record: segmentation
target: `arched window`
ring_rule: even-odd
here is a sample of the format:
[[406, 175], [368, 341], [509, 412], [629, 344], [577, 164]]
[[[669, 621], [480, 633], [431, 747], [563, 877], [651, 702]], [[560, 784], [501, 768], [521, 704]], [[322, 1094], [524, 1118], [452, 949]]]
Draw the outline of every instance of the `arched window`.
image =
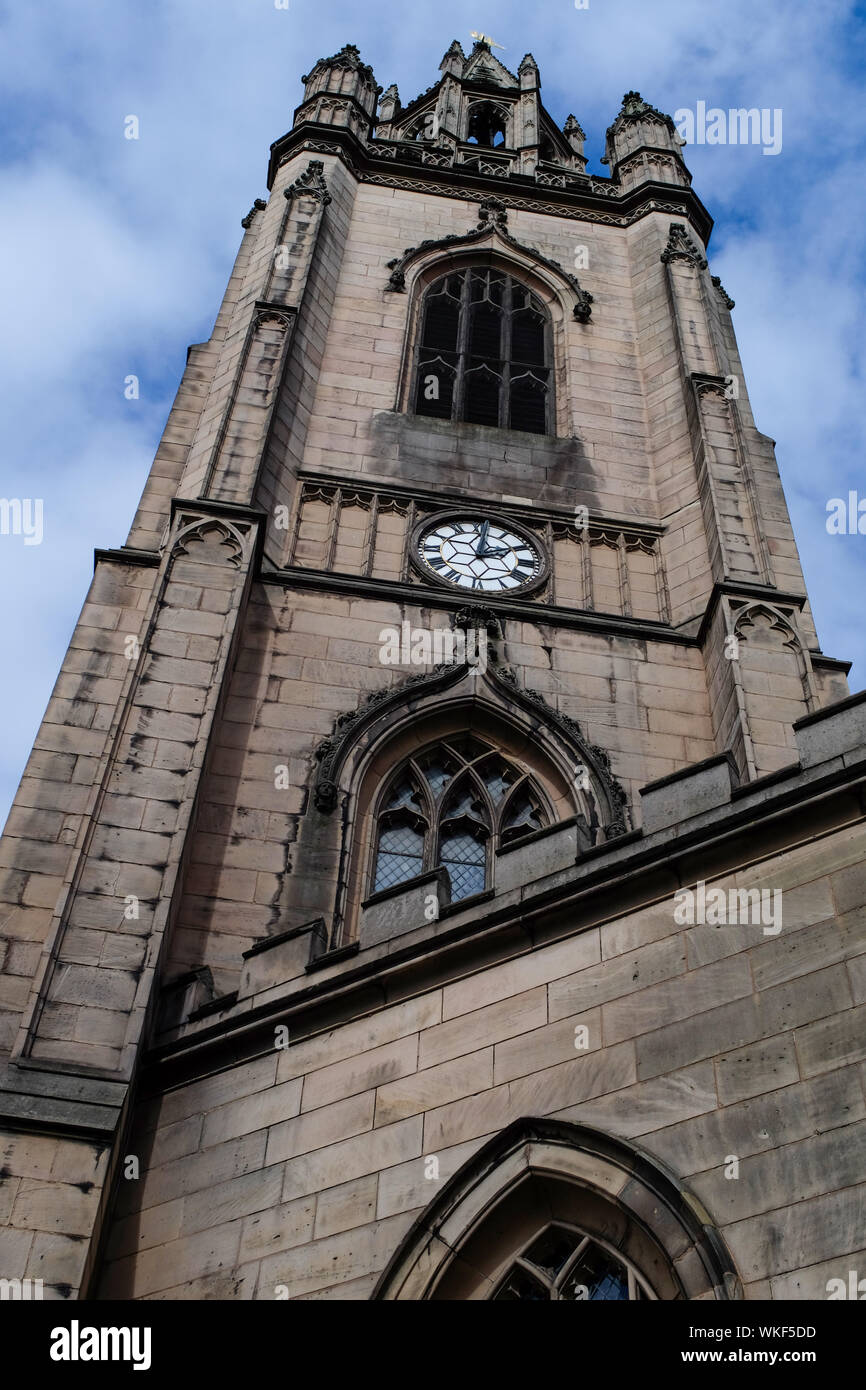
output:
[[467, 127], [467, 141], [484, 147], [496, 147], [505, 145], [507, 125], [507, 113], [493, 102], [479, 102], [472, 106], [469, 112]]
[[489, 267], [452, 272], [431, 284], [425, 295], [417, 356], [415, 414], [542, 434], [551, 431], [552, 411], [551, 332], [548, 314], [540, 299], [518, 280], [497, 269]]
[[404, 763], [389, 782], [379, 805], [371, 891], [380, 892], [440, 866], [447, 870], [453, 902], [484, 891], [490, 882], [491, 851], [549, 823], [549, 813], [531, 777], [492, 745], [472, 736], [440, 742]]
[[533, 1239], [515, 1260], [492, 1295], [493, 1300], [562, 1301], [633, 1301], [655, 1297], [634, 1268], [598, 1238], [592, 1238], [575, 1228], [555, 1223]]
[[648, 1154], [615, 1137], [590, 1127], [542, 1117], [523, 1117], [487, 1142], [438, 1190], [402, 1240], [376, 1286], [374, 1300], [662, 1301], [742, 1298], [742, 1286], [731, 1256], [707, 1209]]

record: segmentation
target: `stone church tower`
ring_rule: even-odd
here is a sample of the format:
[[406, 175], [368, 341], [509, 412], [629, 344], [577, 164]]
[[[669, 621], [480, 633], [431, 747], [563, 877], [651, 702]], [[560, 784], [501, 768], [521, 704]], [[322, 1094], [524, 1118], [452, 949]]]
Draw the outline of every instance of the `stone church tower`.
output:
[[580, 123], [551, 119], [532, 55], [512, 73], [481, 40], [468, 55], [453, 42], [433, 86], [405, 106], [350, 46], [311, 68], [291, 131], [271, 146], [268, 201], [256, 199], [210, 340], [194, 345], [126, 546], [97, 552], [95, 576], [6, 828], [0, 863], [0, 1277], [43, 1280], [46, 1298], [819, 1298], [864, 1263], [864, 1114], [866, 705], [818, 645], [770, 439], [754, 426], [732, 326], [732, 301], [706, 262], [711, 219], [694, 192], [672, 120], [630, 91], [606, 135], [607, 178], [586, 174]]

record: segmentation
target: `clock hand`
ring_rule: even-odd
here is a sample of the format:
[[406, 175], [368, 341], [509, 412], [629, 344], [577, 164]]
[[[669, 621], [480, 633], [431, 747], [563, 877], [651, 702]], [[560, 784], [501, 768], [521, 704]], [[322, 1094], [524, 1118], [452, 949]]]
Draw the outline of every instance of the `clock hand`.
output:
[[485, 520], [482, 524], [479, 540], [475, 550], [476, 556], [481, 556], [482, 553], [486, 545], [487, 534], [489, 529], [490, 522]]

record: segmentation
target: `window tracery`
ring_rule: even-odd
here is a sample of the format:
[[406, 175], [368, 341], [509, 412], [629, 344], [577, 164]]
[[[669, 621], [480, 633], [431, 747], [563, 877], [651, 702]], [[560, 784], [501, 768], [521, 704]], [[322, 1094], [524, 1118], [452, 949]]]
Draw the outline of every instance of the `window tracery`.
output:
[[552, 338], [549, 316], [540, 299], [521, 281], [490, 266], [453, 271], [432, 283], [425, 293], [416, 368], [415, 413], [421, 415], [468, 422], [532, 433], [549, 433], [552, 419]]
[[390, 780], [379, 806], [371, 892], [381, 892], [435, 868], [444, 867], [449, 875], [452, 902], [483, 892], [489, 884], [492, 851], [551, 823], [545, 800], [531, 777], [490, 742], [468, 735], [448, 739], [407, 760]]

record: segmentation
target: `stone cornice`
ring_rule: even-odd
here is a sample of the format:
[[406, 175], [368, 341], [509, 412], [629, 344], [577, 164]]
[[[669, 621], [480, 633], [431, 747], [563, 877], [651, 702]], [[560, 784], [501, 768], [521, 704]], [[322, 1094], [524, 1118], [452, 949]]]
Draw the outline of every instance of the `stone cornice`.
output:
[[[440, 488], [434, 492], [389, 479], [365, 475], [362, 479], [311, 469], [303, 469], [298, 472], [298, 482], [348, 490], [353, 493], [364, 492], [386, 492], [389, 496], [422, 503], [433, 502], [436, 508], [443, 510], [448, 506], [463, 507], [474, 505], [466, 493], [453, 488]], [[565, 523], [572, 520], [571, 512], [565, 509], [536, 504], [529, 508], [526, 503], [497, 500], [494, 510], [511, 516], [531, 526], [539, 522]], [[621, 531], [626, 534], [661, 536], [667, 529], [665, 525], [657, 522], [589, 511], [587, 521], [588, 527]]]
[[161, 559], [160, 551], [147, 551], [124, 546], [116, 548], [95, 548], [94, 553], [94, 570], [99, 562], [119, 563], [131, 566], [144, 567], [158, 567]]
[[272, 144], [268, 173], [268, 189], [272, 187], [280, 164], [304, 151], [335, 154], [361, 182], [396, 188], [414, 187], [431, 194], [465, 200], [493, 195], [503, 200], [508, 207], [610, 225], [627, 227], [656, 210], [689, 221], [705, 246], [709, 239], [714, 221], [692, 188], [650, 181], [623, 192], [606, 180], [595, 180], [605, 193], [593, 191], [593, 179], [587, 176], [587, 189], [540, 186], [531, 175], [512, 174], [505, 179], [486, 175], [462, 165], [445, 168], [376, 157], [375, 142], [366, 147], [349, 129], [304, 122]]
[[[311, 570], [293, 566], [263, 570], [260, 575], [261, 582], [302, 590], [330, 591], [336, 594], [345, 593], [417, 606], [447, 609], [465, 607], [467, 594], [391, 580]], [[685, 646], [697, 646], [697, 640], [664, 623], [586, 610], [582, 611], [538, 602], [508, 600], [485, 594], [485, 602], [501, 617], [562, 627], [571, 627], [607, 635], [626, 636], [645, 641], [671, 642]]]
[[128, 1084], [115, 1076], [66, 1067], [61, 1062], [42, 1065], [28, 1059], [0, 1063], [0, 1118], [8, 1128], [55, 1134], [68, 1134], [104, 1145], [109, 1143], [116, 1130], [128, 1093]]

